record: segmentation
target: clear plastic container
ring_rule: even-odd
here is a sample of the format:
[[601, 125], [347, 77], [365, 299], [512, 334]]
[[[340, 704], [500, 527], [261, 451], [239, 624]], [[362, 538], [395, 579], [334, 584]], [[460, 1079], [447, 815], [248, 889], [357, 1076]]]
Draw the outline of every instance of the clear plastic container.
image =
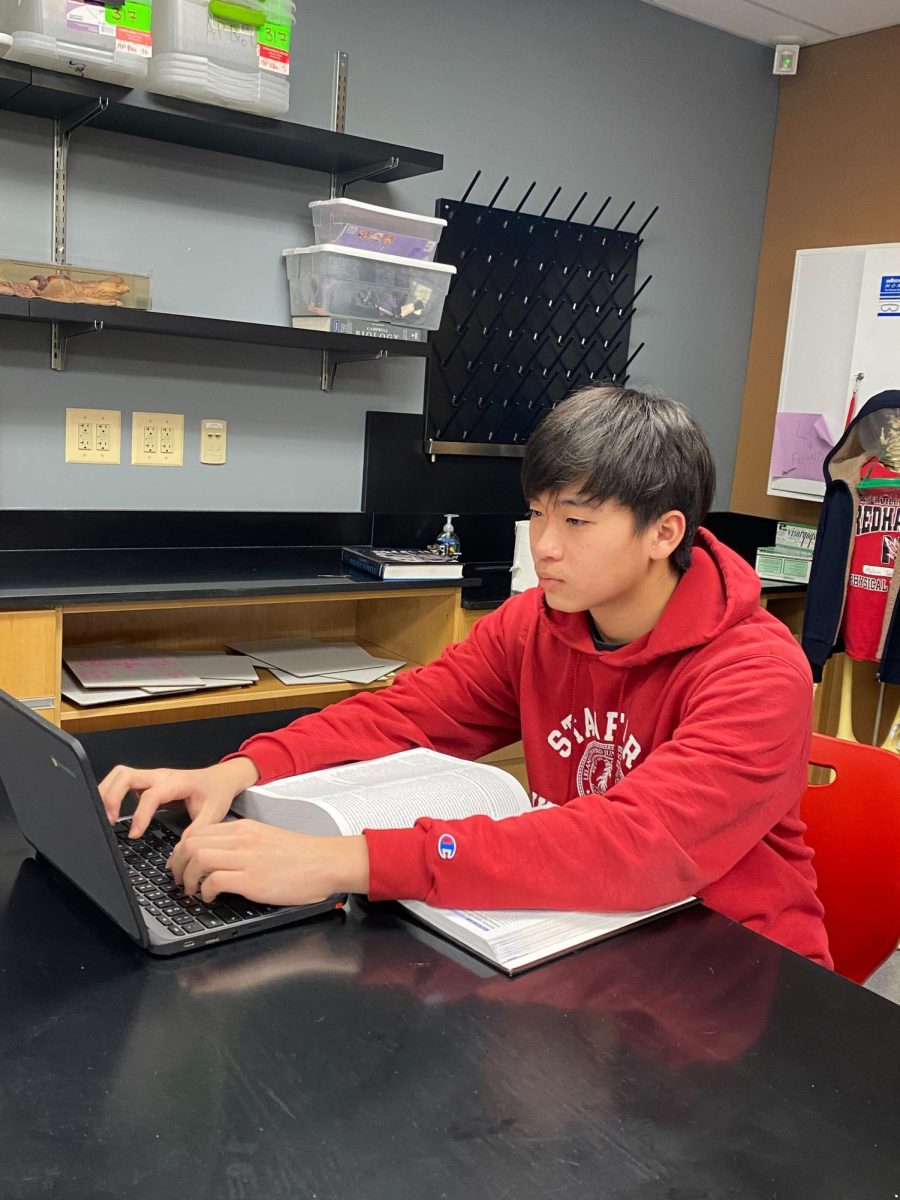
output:
[[149, 68], [148, 87], [155, 92], [271, 116], [283, 115], [289, 108], [290, 39], [295, 19], [293, 0], [240, 0], [239, 4], [224, 0], [157, 0], [154, 16], [154, 54]]
[[126, 272], [118, 272], [41, 262], [0, 258], [0, 295], [15, 296], [24, 299], [43, 299], [55, 302], [113, 306], [143, 309], [150, 309], [150, 276]]
[[283, 250], [290, 290], [292, 316], [333, 315], [388, 322], [433, 330], [439, 327], [443, 306], [456, 268], [445, 264], [424, 262], [337, 246], [318, 245]]
[[317, 244], [332, 244], [417, 260], [432, 261], [441, 235], [447, 223], [445, 219], [415, 214], [341, 198], [310, 202]]
[[0, 0], [0, 30], [13, 39], [5, 57], [33, 65], [132, 87], [144, 85], [152, 49], [152, 0], [142, 0], [114, 7], [73, 0]]

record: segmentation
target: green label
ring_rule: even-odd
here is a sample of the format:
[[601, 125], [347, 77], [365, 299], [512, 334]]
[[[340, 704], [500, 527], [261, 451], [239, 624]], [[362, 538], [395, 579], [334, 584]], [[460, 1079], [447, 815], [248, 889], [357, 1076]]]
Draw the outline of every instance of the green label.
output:
[[260, 28], [258, 34], [258, 44], [287, 54], [290, 48], [291, 26], [272, 22], [266, 22]]
[[152, 10], [150, 5], [129, 0], [125, 0], [121, 5], [105, 5], [105, 18], [108, 24], [115, 26], [147, 32], [151, 31], [151, 24]]

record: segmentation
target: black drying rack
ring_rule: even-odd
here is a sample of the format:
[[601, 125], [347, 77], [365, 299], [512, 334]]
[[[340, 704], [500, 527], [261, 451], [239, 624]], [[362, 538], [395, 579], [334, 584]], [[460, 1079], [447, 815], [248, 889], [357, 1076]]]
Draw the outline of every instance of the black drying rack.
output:
[[536, 185], [533, 181], [514, 210], [495, 207], [508, 181], [507, 175], [487, 205], [468, 202], [480, 171], [460, 201], [439, 199], [435, 211], [449, 222], [438, 247], [437, 260], [457, 267], [438, 331], [431, 337], [426, 377], [425, 449], [430, 455], [455, 454], [519, 456], [541, 416], [577, 387], [608, 381], [623, 384], [642, 345], [629, 352], [631, 322], [638, 300], [652, 277], [637, 285], [638, 252], [657, 205], [634, 233], [621, 229], [636, 205], [630, 202], [612, 228], [598, 225], [613, 199], [608, 196], [589, 223], [574, 220], [588, 195], [584, 192], [564, 220], [547, 216], [562, 190], [559, 186], [538, 216], [522, 211]]

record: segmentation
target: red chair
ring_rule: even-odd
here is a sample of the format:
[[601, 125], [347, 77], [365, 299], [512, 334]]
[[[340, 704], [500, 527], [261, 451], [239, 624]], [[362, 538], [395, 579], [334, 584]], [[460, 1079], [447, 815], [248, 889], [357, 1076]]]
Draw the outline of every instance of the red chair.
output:
[[814, 865], [818, 880], [818, 894], [825, 911], [824, 919], [836, 972], [861, 984], [891, 955], [900, 940], [900, 755], [878, 748], [814, 733], [810, 755], [810, 764], [833, 769], [835, 777], [830, 783], [808, 785], [800, 810], [807, 827], [806, 841], [815, 852]]

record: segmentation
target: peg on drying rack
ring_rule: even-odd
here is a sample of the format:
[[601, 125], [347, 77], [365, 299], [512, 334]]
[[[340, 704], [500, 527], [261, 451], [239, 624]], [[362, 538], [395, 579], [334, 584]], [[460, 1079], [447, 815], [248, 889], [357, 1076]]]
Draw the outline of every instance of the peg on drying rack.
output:
[[612, 231], [617, 232], [627, 217], [635, 206], [635, 201], [632, 201], [625, 210], [617, 222], [613, 227]]
[[558, 186], [540, 215], [540, 219], [544, 219], [555, 201], [559, 195], [562, 189], [561, 186]]
[[571, 223], [575, 215], [588, 194], [588, 192], [584, 191], [578, 201], [565, 219], [565, 223]]
[[656, 205], [649, 214], [643, 223], [636, 232], [635, 236], [639, 240], [653, 218], [659, 210], [659, 205]]
[[532, 182], [513, 211], [517, 214], [520, 213], [522, 208], [536, 185], [536, 181], [532, 181]]
[[459, 203], [461, 204], [465, 204], [475, 185], [482, 174], [481, 169], [478, 169], [470, 182]]

